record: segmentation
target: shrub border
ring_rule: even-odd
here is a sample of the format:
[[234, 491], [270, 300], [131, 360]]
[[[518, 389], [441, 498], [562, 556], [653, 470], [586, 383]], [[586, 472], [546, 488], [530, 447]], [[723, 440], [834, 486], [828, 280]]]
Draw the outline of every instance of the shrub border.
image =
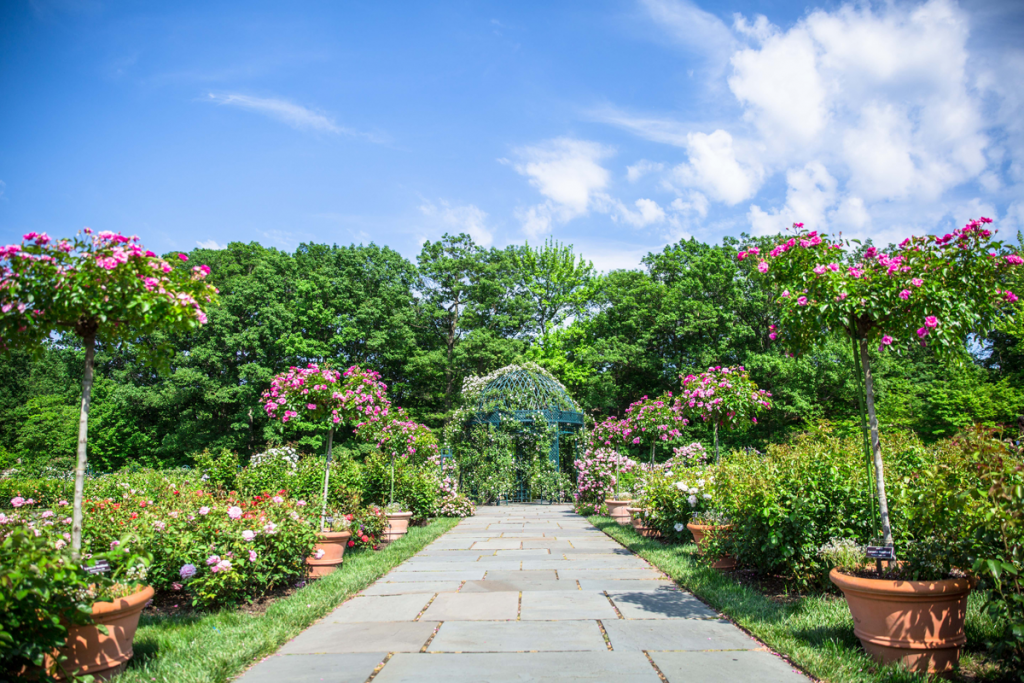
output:
[[[115, 679], [117, 683], [221, 683], [241, 674], [257, 661], [271, 654], [353, 595], [414, 555], [431, 542], [459, 524], [460, 518], [438, 518], [423, 527], [411, 527], [407, 535], [389, 544], [384, 550], [347, 553], [342, 568], [329, 576], [305, 586], [289, 597], [273, 602], [264, 614], [254, 615], [227, 609], [203, 615], [157, 618], [144, 616], [135, 637], [136, 663]], [[138, 656], [147, 651], [156, 651], [150, 658], [143, 660]]]

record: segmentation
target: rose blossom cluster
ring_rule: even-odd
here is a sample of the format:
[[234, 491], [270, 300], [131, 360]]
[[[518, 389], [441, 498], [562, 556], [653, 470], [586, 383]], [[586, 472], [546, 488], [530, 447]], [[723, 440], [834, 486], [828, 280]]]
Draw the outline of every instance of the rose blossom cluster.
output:
[[698, 416], [704, 421], [720, 426], [734, 427], [744, 420], [757, 424], [757, 414], [762, 410], [771, 408], [771, 393], [758, 387], [749, 377], [748, 373], [743, 366], [726, 367], [722, 366], [714, 366], [699, 375], [687, 375], [682, 378], [681, 402], [687, 414]]

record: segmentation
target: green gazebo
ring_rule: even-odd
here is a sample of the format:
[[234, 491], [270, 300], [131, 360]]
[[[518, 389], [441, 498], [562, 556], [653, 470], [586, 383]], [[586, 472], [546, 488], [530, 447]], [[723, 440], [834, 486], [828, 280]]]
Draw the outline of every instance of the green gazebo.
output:
[[[531, 427], [539, 414], [550, 424], [557, 424], [557, 431], [549, 452], [549, 459], [557, 470], [560, 466], [559, 436], [575, 433], [584, 426], [584, 418], [579, 406], [558, 382], [545, 374], [519, 366], [510, 366], [491, 374], [496, 376], [481, 389], [476, 402], [475, 411], [469, 421], [470, 426], [488, 424], [496, 426], [508, 421], [516, 421], [525, 431]], [[521, 479], [515, 501], [520, 502], [528, 496], [525, 484]]]

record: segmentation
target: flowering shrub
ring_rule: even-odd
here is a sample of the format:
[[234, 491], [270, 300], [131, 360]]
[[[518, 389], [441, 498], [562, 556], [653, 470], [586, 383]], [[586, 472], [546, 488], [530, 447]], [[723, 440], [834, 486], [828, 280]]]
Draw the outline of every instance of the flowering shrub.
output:
[[[244, 493], [251, 495], [282, 488], [294, 492], [295, 477], [298, 473], [299, 455], [295, 448], [288, 446], [267, 449], [264, 453], [254, 454], [245, 468], [237, 477], [238, 486]], [[307, 492], [303, 492], [307, 501], [311, 500]], [[318, 491], [317, 495], [322, 497], [322, 491]], [[322, 478], [322, 470], [318, 473]]]
[[1009, 269], [1022, 265], [1024, 260], [993, 238], [989, 218], [982, 218], [943, 236], [907, 237], [890, 254], [872, 247], [860, 253], [845, 254], [849, 241], [835, 241], [794, 223], [797, 235], [762, 255], [757, 248], [739, 252], [737, 259], [758, 258], [758, 274], [775, 294], [780, 309], [778, 326], [769, 335], [798, 350], [815, 344], [827, 330], [843, 330], [859, 348], [859, 361], [864, 377], [864, 393], [871, 436], [875, 488], [879, 508], [882, 543], [892, 544], [893, 538], [881, 453], [868, 347], [876, 343], [884, 350], [916, 342], [929, 345], [939, 357], [956, 360], [964, 357], [966, 336], [972, 333], [984, 334], [1015, 312], [1018, 295], [1004, 288]]
[[759, 388], [751, 379], [743, 366], [730, 367], [714, 366], [697, 376], [691, 374], [682, 377], [682, 391], [680, 397], [683, 413], [713, 424], [716, 454], [718, 458], [718, 427], [735, 429], [757, 423], [757, 414], [766, 409], [770, 409], [770, 393]]
[[[37, 353], [52, 334], [70, 332], [84, 340], [85, 356], [73, 514], [72, 547], [76, 554], [81, 546], [81, 504], [87, 458], [87, 423], [91, 395], [96, 340], [116, 343], [158, 331], [189, 331], [207, 322], [206, 306], [214, 304], [218, 289], [204, 282], [211, 269], [204, 265], [178, 269], [154, 253], [143, 248], [136, 238], [105, 231], [95, 235], [87, 228], [73, 239], [52, 240], [46, 233], [26, 233], [21, 244], [0, 247], [0, 349], [8, 351], [21, 346]], [[165, 334], [148, 337], [155, 343], [142, 347], [158, 365], [166, 363], [169, 356]], [[178, 259], [186, 263], [189, 257], [179, 253]]]
[[444, 517], [469, 517], [475, 515], [475, 507], [471, 501], [465, 496], [457, 493], [450, 493], [442, 498], [438, 506], [437, 515]]
[[709, 469], [686, 469], [682, 471], [662, 467], [647, 470], [637, 483], [637, 495], [635, 506], [641, 509], [640, 516], [647, 525], [659, 531], [664, 538], [688, 541], [691, 537], [685, 525], [711, 506], [714, 477], [713, 471]]
[[577, 472], [577, 484], [574, 496], [577, 511], [581, 514], [593, 514], [600, 511], [606, 499], [613, 496], [617, 490], [625, 490], [623, 479], [629, 478], [636, 465], [635, 461], [609, 448], [587, 449], [582, 458], [573, 462]]
[[378, 548], [383, 534], [388, 528], [387, 516], [383, 508], [375, 506], [360, 509], [356, 514], [349, 515], [350, 527], [352, 535], [348, 542], [348, 548], [354, 548], [361, 547], [374, 549]]

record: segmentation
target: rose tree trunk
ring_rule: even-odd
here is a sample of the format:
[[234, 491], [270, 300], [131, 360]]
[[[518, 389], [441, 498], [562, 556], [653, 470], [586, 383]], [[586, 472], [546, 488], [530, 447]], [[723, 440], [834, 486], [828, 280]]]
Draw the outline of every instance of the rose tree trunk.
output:
[[83, 500], [85, 471], [87, 464], [87, 444], [88, 416], [93, 382], [95, 343], [95, 335], [84, 337], [86, 351], [83, 384], [83, 390], [81, 407], [77, 448], [77, 460], [75, 474], [75, 485], [73, 506], [72, 549], [73, 556], [77, 559], [80, 554], [82, 542]]
[[874, 402], [873, 381], [868, 351], [868, 343], [865, 337], [861, 335], [860, 342], [860, 351], [865, 382], [865, 394], [870, 432], [871, 447], [873, 456], [876, 485], [882, 531], [882, 545], [891, 545], [893, 541], [890, 523], [885, 486], [877, 417]]

